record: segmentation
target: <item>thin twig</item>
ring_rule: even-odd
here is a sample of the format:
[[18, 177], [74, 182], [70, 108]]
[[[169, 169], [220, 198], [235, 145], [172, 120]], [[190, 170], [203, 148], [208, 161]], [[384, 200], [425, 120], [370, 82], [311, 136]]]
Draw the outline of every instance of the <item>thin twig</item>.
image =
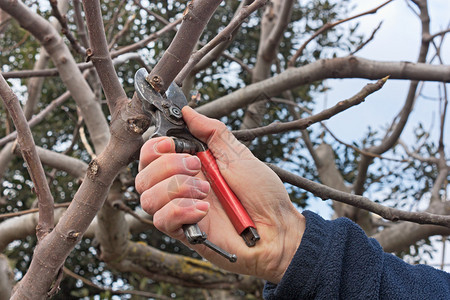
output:
[[[21, 78], [38, 77], [42, 77], [59, 76], [59, 72], [57, 68], [48, 68], [50, 69], [38, 70], [23, 70], [17, 71], [1, 72], [2, 76], [6, 79], [15, 78]], [[77, 66], [80, 70], [81, 71], [83, 71], [89, 68], [92, 68], [93, 66], [92, 62], [85, 63], [84, 61], [83, 63], [78, 63]]]
[[80, 0], [73, 0], [74, 14], [75, 23], [77, 27], [77, 34], [80, 40], [83, 47], [88, 48], [89, 46], [89, 42], [83, 17], [82, 16], [82, 5]]
[[383, 22], [381, 21], [378, 26], [374, 29], [370, 37], [365, 41], [358, 46], [354, 51], [350, 53], [350, 55], [354, 55], [355, 54], [362, 49], [374, 39], [376, 32], [380, 29]]
[[128, 18], [125, 24], [121, 30], [115, 35], [109, 43], [108, 48], [110, 51], [114, 46], [114, 45], [130, 28], [134, 21], [136, 17], [136, 15], [133, 15], [129, 18]]
[[50, 2], [52, 9], [52, 13], [59, 22], [61, 26], [61, 32], [66, 36], [70, 43], [72, 47], [76, 52], [81, 54], [84, 55], [86, 54], [86, 49], [82, 46], [80, 44], [76, 39], [71, 32], [68, 27], [67, 20], [66, 16], [61, 15], [57, 5], [58, 0], [50, 0]]
[[338, 138], [326, 125], [322, 123], [321, 125], [325, 128], [325, 129], [331, 136], [334, 139], [339, 143], [349, 148], [350, 148], [359, 153], [370, 157], [393, 161], [398, 162], [408, 162], [411, 160], [405, 159], [399, 159], [387, 157], [374, 153], [366, 151], [355, 146], [347, 143]]
[[[41, 122], [49, 113], [62, 104], [70, 98], [70, 93], [71, 92], [67, 91], [54, 100], [28, 122], [28, 125], [30, 128]], [[17, 131], [14, 131], [0, 139], [0, 147], [17, 138]]]
[[381, 89], [385, 82], [387, 81], [388, 77], [386, 77], [372, 84], [367, 84], [362, 90], [352, 97], [346, 100], [341, 101], [336, 105], [317, 114], [306, 118], [284, 123], [273, 123], [269, 125], [253, 129], [232, 131], [233, 133], [239, 140], [246, 141], [250, 141], [259, 136], [270, 134], [280, 133], [292, 130], [302, 130], [307, 128], [313, 124], [327, 119], [351, 107], [359, 104], [363, 102], [367, 96]]
[[158, 299], [168, 300], [172, 299], [163, 295], [160, 295], [149, 292], [133, 290], [114, 290], [110, 288], [104, 287], [99, 286], [91, 281], [73, 272], [66, 267], [64, 265], [63, 270], [63, 272], [67, 275], [81, 281], [85, 284], [94, 288], [98, 289], [102, 291], [107, 291], [113, 294], [120, 295], [124, 295], [129, 294], [133, 295], [146, 297]]
[[169, 25], [170, 23], [170, 22], [160, 15], [145, 7], [141, 4], [139, 0], [134, 0], [134, 3], [142, 9], [146, 11], [148, 14], [152, 16], [158, 21], [165, 25]]
[[144, 48], [146, 45], [162, 36], [162, 35], [175, 29], [177, 25], [181, 23], [183, 19], [179, 18], [166, 26], [160, 30], [151, 34], [142, 40], [133, 44], [126, 46], [123, 47], [117, 50], [111, 52], [111, 57], [115, 57], [122, 54], [129, 52], [135, 51], [139, 49]]
[[409, 212], [387, 207], [372, 201], [369, 198], [336, 190], [325, 185], [317, 183], [307, 179], [284, 170], [272, 164], [267, 164], [283, 181], [306, 190], [310, 192], [324, 200], [332, 199], [333, 200], [344, 203], [375, 213], [388, 220], [395, 222], [401, 220], [408, 221], [420, 224], [431, 224], [444, 226], [450, 228], [450, 216], [440, 215], [424, 212]]
[[81, 126], [79, 131], [80, 137], [81, 140], [86, 150], [91, 157], [91, 159], [95, 159], [96, 157], [96, 155], [94, 151], [90, 145], [85, 133], [84, 126]]
[[353, 20], [362, 16], [375, 13], [381, 8], [389, 3], [393, 1], [394, 0], [389, 0], [375, 8], [348, 18], [344, 19], [331, 23], [327, 23], [324, 25], [311, 36], [308, 40], [304, 42], [294, 55], [291, 58], [288, 63], [288, 67], [292, 67], [294, 66], [296, 61], [306, 47], [311, 41], [324, 32], [338, 25], [348, 21]]
[[[10, 213], [0, 214], [0, 219], [4, 219], [8, 218], [15, 217], [32, 213], [38, 212], [39, 210], [39, 208], [33, 208], [27, 210]], [[70, 202], [65, 202], [67, 203], [56, 203], [54, 206], [54, 208], [67, 207], [70, 205]]]
[[232, 34], [246, 19], [249, 15], [267, 3], [267, 0], [256, 0], [250, 5], [242, 7], [237, 14], [223, 30], [219, 33], [210, 41], [204, 46], [190, 57], [188, 62], [183, 68], [177, 76], [174, 81], [180, 86], [186, 77], [192, 70], [199, 61], [208, 53], [221, 43], [231, 38]]
[[434, 39], [435, 37], [439, 36], [443, 36], [448, 33], [450, 32], [450, 28], [448, 28], [446, 29], [441, 31], [429, 36], [427, 39], [430, 41]]
[[39, 240], [49, 233], [53, 229], [54, 221], [54, 211], [53, 209], [54, 201], [49, 188], [41, 162], [37, 153], [36, 147], [29, 127], [17, 97], [11, 89], [8, 84], [2, 76], [0, 76], [0, 95], [6, 108], [7, 108], [18, 132], [18, 143], [19, 143], [22, 155], [27, 164], [27, 169], [34, 184], [34, 188], [36, 192], [39, 203], [39, 219], [37, 227], [37, 236]]
[[126, 205], [120, 200], [112, 202], [112, 206], [115, 208], [123, 211], [129, 214], [135, 218], [139, 221], [145, 224], [152, 225], [152, 226], [154, 225], [152, 221], [141, 217], [136, 213], [129, 207]]
[[18, 48], [24, 43], [27, 41], [31, 34], [27, 31], [19, 42], [6, 48], [0, 48], [1, 53], [2, 51], [2, 56], [6, 56], [5, 57], [10, 54], [10, 50], [11, 51]]
[[128, 1], [124, 0], [120, 0], [122, 1], [117, 5], [117, 3], [114, 8], [114, 14], [109, 21], [105, 27], [105, 32], [108, 31], [105, 35], [107, 41], [111, 41], [113, 32], [117, 24], [119, 18], [124, 15], [125, 11], [122, 9], [126, 3]]
[[57, 294], [60, 290], [60, 284], [63, 279], [63, 271], [62, 266], [59, 270], [55, 280], [51, 289], [47, 294], [48, 298], [51, 298]]

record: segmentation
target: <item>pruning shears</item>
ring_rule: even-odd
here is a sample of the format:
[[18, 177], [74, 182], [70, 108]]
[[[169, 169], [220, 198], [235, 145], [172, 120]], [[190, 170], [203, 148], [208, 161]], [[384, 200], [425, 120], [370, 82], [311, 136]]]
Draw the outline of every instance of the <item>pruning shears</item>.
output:
[[[228, 185], [226, 181], [221, 174], [215, 158], [208, 148], [206, 144], [194, 137], [189, 131], [182, 117], [181, 109], [187, 105], [187, 100], [180, 88], [174, 83], [171, 84], [165, 94], [163, 95], [156, 91], [146, 79], [148, 73], [144, 68], [140, 68], [135, 75], [135, 89], [138, 96], [142, 102], [144, 112], [150, 116], [155, 127], [155, 131], [151, 137], [155, 137], [168, 136], [174, 139], [176, 153], [187, 153], [198, 156], [202, 164], [202, 170], [237, 232], [243, 239], [248, 247], [253, 247], [260, 238], [255, 225], [242, 204]], [[184, 233], [191, 244], [203, 244], [226, 258], [231, 262], [236, 262], [236, 255], [229, 253], [207, 240], [207, 236], [201, 230], [197, 224], [187, 224], [183, 226]]]

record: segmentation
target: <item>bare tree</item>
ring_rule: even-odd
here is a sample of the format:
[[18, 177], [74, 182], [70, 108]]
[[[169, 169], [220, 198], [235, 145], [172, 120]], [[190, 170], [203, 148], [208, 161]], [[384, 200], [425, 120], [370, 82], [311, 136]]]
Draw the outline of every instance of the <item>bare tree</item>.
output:
[[[449, 66], [442, 62], [441, 47], [449, 28], [431, 33], [427, 0], [407, 0], [421, 23], [421, 44], [416, 62], [370, 60], [353, 55], [373, 40], [379, 27], [365, 40], [354, 35], [354, 29], [341, 27], [351, 20], [378, 13], [393, 0], [386, 1], [368, 11], [355, 15], [346, 15], [347, 2], [335, 4], [317, 0], [304, 1], [260, 0], [224, 3], [220, 0], [194, 0], [185, 5], [178, 1], [159, 2], [124, 1], [64, 1], [0, 1], [0, 31], [2, 58], [2, 75], [0, 79], [0, 96], [3, 101], [0, 143], [0, 171], [3, 192], [0, 199], [0, 248], [12, 260], [19, 245], [34, 246], [32, 258], [26, 268], [15, 262], [16, 277], [21, 277], [12, 293], [11, 274], [1, 256], [0, 298], [27, 299], [38, 299], [56, 296], [61, 285], [64, 296], [72, 293], [64, 289], [65, 276], [82, 283], [89, 294], [124, 294], [165, 299], [172, 293], [190, 293], [210, 297], [238, 297], [247, 293], [260, 297], [262, 283], [259, 279], [223, 271], [154, 229], [151, 218], [138, 207], [138, 197], [133, 187], [139, 150], [152, 130], [152, 124], [133, 88], [133, 75], [140, 66], [150, 71], [147, 79], [157, 91], [163, 94], [172, 82], [179, 84], [200, 113], [229, 122], [235, 136], [244, 142], [288, 184], [293, 201], [300, 205], [315, 197], [333, 200], [334, 217], [349, 217], [379, 241], [386, 251], [411, 253], [433, 235], [450, 235], [450, 203], [447, 198], [449, 171], [444, 132], [448, 102], [446, 85], [450, 80]], [[370, 132], [364, 141], [343, 142], [322, 122], [363, 102], [392, 80], [408, 80], [410, 84], [402, 109], [383, 134]], [[415, 103], [425, 97], [422, 91], [423, 82], [441, 82], [438, 99], [440, 111], [437, 141], [429, 140], [430, 133], [417, 125], [417, 141], [402, 141], [402, 135]], [[316, 114], [310, 110], [314, 103], [311, 93], [324, 87], [322, 80], [334, 78], [367, 78], [366, 87], [357, 87], [347, 99], [334, 99], [336, 104]], [[122, 277], [121, 290], [102, 285], [104, 275]], [[431, 199], [425, 210], [409, 209], [426, 198]], [[388, 197], [380, 199], [376, 192], [380, 184]], [[410, 186], [409, 173], [422, 185]], [[237, 67], [236, 78], [226, 80]], [[292, 168], [279, 168], [287, 160]], [[330, 50], [347, 47], [347, 51]], [[29, 176], [22, 170], [26, 164]]]

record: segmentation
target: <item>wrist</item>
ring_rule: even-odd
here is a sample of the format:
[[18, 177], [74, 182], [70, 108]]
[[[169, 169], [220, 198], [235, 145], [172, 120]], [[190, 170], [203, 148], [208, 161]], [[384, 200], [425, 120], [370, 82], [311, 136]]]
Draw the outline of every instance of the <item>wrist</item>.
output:
[[278, 242], [279, 244], [277, 248], [277, 258], [273, 260], [272, 268], [268, 267], [266, 272], [262, 278], [277, 285], [281, 280], [289, 266], [296, 252], [300, 245], [306, 226], [306, 221], [304, 216], [296, 210], [291, 214], [290, 218], [285, 218], [286, 222], [284, 223], [285, 228], [280, 228], [279, 235], [280, 238]]

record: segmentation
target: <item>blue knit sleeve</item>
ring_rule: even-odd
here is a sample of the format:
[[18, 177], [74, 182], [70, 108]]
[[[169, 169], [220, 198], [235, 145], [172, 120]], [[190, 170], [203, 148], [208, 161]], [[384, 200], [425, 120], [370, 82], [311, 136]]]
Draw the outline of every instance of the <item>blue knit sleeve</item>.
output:
[[384, 252], [378, 242], [372, 238], [368, 238], [360, 227], [346, 218], [328, 221], [309, 211], [303, 213], [306, 219], [306, 229], [299, 247], [281, 282], [277, 285], [267, 282], [264, 289], [264, 299], [411, 299], [450, 299], [450, 274], [422, 265], [412, 266], [392, 255]]

